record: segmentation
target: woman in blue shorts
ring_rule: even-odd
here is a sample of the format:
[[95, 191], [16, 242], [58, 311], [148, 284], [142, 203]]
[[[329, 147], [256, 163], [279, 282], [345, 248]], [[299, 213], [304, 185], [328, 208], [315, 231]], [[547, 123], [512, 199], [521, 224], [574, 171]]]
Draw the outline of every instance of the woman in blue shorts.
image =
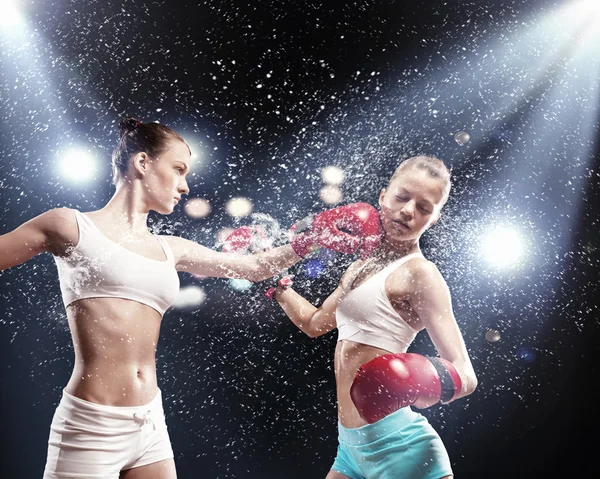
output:
[[[439, 436], [424, 416], [409, 407], [426, 408], [438, 402], [447, 403], [472, 393], [478, 383], [461, 334], [453, 314], [449, 290], [445, 281], [434, 264], [423, 257], [419, 244], [420, 236], [438, 220], [450, 191], [450, 172], [440, 159], [418, 155], [402, 162], [379, 197], [382, 234], [381, 244], [370, 257], [355, 261], [343, 275], [337, 288], [317, 309], [289, 287], [279, 286], [272, 295], [297, 327], [311, 337], [317, 337], [337, 327], [338, 339], [335, 355], [335, 370], [337, 387], [339, 444], [336, 458], [326, 479], [439, 479], [453, 476], [447, 452]], [[427, 331], [440, 356], [432, 359], [406, 351], [420, 330]]]

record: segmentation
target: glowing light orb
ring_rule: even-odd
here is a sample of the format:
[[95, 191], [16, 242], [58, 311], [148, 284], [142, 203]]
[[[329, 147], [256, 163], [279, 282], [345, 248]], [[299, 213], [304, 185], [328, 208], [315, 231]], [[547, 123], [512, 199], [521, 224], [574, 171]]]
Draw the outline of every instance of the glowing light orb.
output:
[[343, 182], [344, 178], [344, 173], [342, 169], [338, 167], [334, 166], [329, 166], [322, 169], [321, 175], [323, 182], [329, 185], [339, 185]]
[[200, 305], [204, 302], [206, 298], [206, 294], [202, 288], [198, 286], [189, 286], [180, 288], [179, 293], [173, 304], [173, 307], [183, 309], [195, 307]]
[[233, 198], [227, 202], [226, 206], [226, 210], [229, 215], [235, 218], [242, 218], [247, 216], [253, 211], [253, 206], [250, 200], [246, 198], [242, 197], [236, 197], [238, 198]]
[[343, 198], [343, 194], [341, 190], [335, 186], [329, 185], [324, 187], [320, 191], [320, 198], [323, 203], [330, 205], [336, 204], [340, 202]]
[[206, 200], [201, 198], [191, 198], [186, 201], [184, 208], [185, 212], [189, 216], [193, 218], [203, 218], [209, 215], [212, 210], [210, 203]]

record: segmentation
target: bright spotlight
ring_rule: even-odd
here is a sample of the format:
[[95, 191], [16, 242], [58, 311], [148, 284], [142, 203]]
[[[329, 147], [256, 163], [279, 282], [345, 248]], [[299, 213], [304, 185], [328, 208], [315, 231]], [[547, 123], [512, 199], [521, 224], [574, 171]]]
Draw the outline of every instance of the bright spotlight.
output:
[[489, 232], [483, 240], [482, 249], [482, 253], [485, 259], [491, 264], [500, 268], [512, 266], [518, 262], [522, 255], [523, 251], [522, 240], [518, 232], [510, 228], [504, 227], [496, 227]]
[[97, 162], [90, 152], [85, 150], [71, 150], [61, 155], [60, 168], [62, 175], [73, 182], [85, 182], [93, 178], [97, 170]]
[[344, 173], [342, 169], [338, 167], [334, 166], [328, 166], [321, 171], [321, 175], [323, 182], [329, 185], [339, 185], [343, 182], [344, 178]]
[[11, 0], [3, 0], [0, 4], [0, 26], [5, 27], [14, 27], [22, 23], [23, 19], [22, 15]]
[[577, 9], [584, 14], [596, 13], [600, 13], [600, 2], [597, 0], [580, 0], [577, 5]]
[[242, 218], [248, 216], [252, 212], [253, 206], [250, 200], [242, 197], [237, 197], [239, 198], [234, 198], [228, 201], [226, 205], [226, 210], [229, 215], [235, 218]]
[[195, 307], [200, 305], [206, 300], [206, 295], [203, 289], [197, 286], [188, 286], [181, 288], [176, 299], [173, 304], [173, 307], [182, 309]]

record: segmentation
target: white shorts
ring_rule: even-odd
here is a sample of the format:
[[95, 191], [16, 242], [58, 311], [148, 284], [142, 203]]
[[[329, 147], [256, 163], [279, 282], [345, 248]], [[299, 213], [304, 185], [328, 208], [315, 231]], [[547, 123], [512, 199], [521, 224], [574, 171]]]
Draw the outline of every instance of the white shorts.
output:
[[73, 396], [63, 391], [63, 395], [52, 420], [44, 479], [90, 478], [99, 479], [118, 479], [120, 471], [142, 466], [174, 457], [163, 412], [160, 389], [155, 398], [146, 406], [124, 407], [108, 406], [89, 402]]

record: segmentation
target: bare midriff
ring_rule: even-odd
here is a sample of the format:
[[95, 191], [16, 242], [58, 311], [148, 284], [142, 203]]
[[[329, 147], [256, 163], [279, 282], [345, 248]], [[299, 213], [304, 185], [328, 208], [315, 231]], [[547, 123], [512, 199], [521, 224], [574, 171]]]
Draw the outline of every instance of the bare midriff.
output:
[[379, 356], [390, 353], [389, 351], [375, 347], [347, 340], [342, 340], [337, 342], [335, 353], [335, 370], [338, 406], [338, 416], [342, 425], [347, 428], [354, 428], [363, 426], [368, 423], [361, 418], [357, 410], [352, 401], [350, 394], [350, 389], [355, 376], [359, 368], [364, 364]]
[[67, 315], [75, 351], [75, 363], [73, 372], [65, 390], [69, 394], [90, 402], [113, 406], [140, 406], [149, 403], [157, 394], [155, 353], [159, 335], [162, 316], [158, 311], [146, 305], [130, 300], [118, 298], [89, 298], [76, 301], [67, 307]]

